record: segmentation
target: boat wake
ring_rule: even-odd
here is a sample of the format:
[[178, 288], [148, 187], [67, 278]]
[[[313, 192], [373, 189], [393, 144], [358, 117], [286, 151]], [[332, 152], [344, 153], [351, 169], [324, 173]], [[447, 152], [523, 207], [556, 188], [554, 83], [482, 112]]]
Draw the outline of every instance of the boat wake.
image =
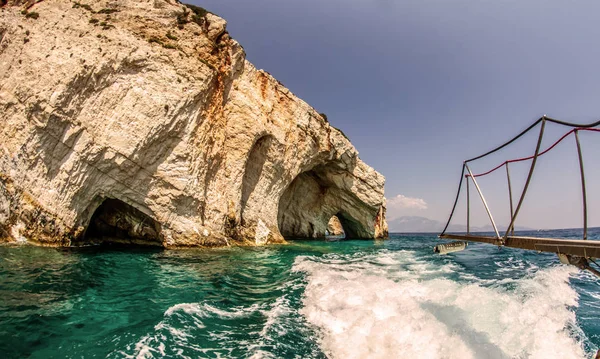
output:
[[573, 268], [558, 266], [540, 270], [523, 279], [517, 279], [508, 287], [503, 283], [478, 282], [472, 279], [464, 282], [448, 279], [446, 273], [460, 271], [457, 265], [449, 264], [440, 265], [417, 259], [411, 251], [383, 252], [362, 257], [337, 255], [321, 257], [297, 257], [293, 270], [307, 273], [307, 281], [301, 313], [320, 333], [320, 345], [328, 357], [337, 358], [543, 358], [584, 358], [585, 354], [581, 341], [583, 334], [576, 324], [575, 314], [572, 310], [577, 304], [578, 294], [568, 284], [569, 277], [577, 271]]
[[578, 273], [574, 267], [557, 265], [541, 269], [524, 261], [510, 257], [496, 263], [496, 270], [506, 273], [517, 269], [529, 274], [515, 278], [482, 279], [455, 262], [428, 260], [409, 250], [392, 251], [380, 250], [376, 252], [337, 253], [297, 256], [293, 265], [290, 279], [277, 288], [283, 294], [272, 300], [245, 306], [229, 306], [221, 301], [176, 304], [165, 310], [163, 318], [152, 331], [123, 351], [116, 353], [115, 357], [142, 358], [177, 357], [183, 358], [214, 357], [267, 358], [296, 357], [301, 346], [303, 358], [489, 358], [493, 359], [526, 358], [584, 358], [587, 354], [583, 344], [588, 340], [578, 326], [575, 313], [580, 295], [569, 285], [569, 280]]
[[[129, 346], [127, 350], [114, 353], [114, 357], [138, 358], [161, 358], [166, 357], [189, 358], [207, 357], [216, 358], [276, 358], [285, 357], [297, 350], [295, 344], [305, 341], [302, 345], [310, 347], [310, 342], [314, 343], [308, 357], [322, 357], [321, 351], [316, 344], [316, 337], [314, 333], [293, 307], [293, 303], [288, 298], [290, 294], [285, 294], [272, 302], [231, 308], [223, 308], [217, 303], [183, 303], [172, 306], [165, 311], [163, 320], [154, 326], [154, 331], [144, 336], [136, 343]], [[294, 281], [284, 284], [290, 293], [303, 284], [298, 281]]]

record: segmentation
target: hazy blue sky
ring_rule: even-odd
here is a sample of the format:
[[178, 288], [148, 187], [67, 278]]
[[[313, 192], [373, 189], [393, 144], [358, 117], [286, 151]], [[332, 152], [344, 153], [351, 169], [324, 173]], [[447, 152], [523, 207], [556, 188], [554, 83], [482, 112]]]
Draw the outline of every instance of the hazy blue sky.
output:
[[[227, 19], [230, 34], [243, 45], [251, 62], [272, 74], [292, 91], [328, 117], [331, 123], [345, 132], [359, 151], [362, 159], [386, 176], [386, 196], [390, 202], [388, 217], [418, 215], [443, 221], [448, 214], [454, 197], [462, 161], [486, 151], [516, 134], [544, 114], [569, 121], [592, 122], [600, 117], [600, 21], [600, 1], [473, 0], [469, 1], [429, 0], [408, 1], [308, 0], [208, 0], [191, 1]], [[579, 176], [574, 139], [569, 139], [542, 160], [518, 224], [536, 228], [579, 227], [582, 220]], [[600, 134], [581, 134], [587, 170], [591, 225], [600, 225]], [[504, 171], [493, 177], [480, 182], [498, 223], [508, 223], [508, 204]], [[521, 141], [509, 151], [486, 162], [472, 164], [474, 172], [483, 171], [508, 158], [533, 154], [535, 134]], [[526, 166], [514, 166], [515, 187], [525, 179]], [[473, 217], [474, 224], [488, 224], [483, 211]], [[459, 215], [453, 223], [465, 223], [464, 208], [459, 208]], [[556, 138], [566, 129], [550, 129], [551, 137]], [[392, 199], [400, 194], [408, 199]]]

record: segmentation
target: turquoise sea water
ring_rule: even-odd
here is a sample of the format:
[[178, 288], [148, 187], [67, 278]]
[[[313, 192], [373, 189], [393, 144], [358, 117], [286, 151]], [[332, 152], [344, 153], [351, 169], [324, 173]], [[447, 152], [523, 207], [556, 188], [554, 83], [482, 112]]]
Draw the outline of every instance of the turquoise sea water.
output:
[[[434, 235], [392, 235], [389, 241], [296, 241], [289, 245], [252, 248], [170, 251], [128, 248], [100, 248], [56, 249], [21, 246], [0, 246], [0, 351], [2, 358], [199, 358], [590, 358], [600, 345], [600, 281], [590, 274], [559, 264], [555, 256], [478, 244], [470, 245], [468, 250], [445, 256], [434, 255], [431, 247], [440, 242]], [[546, 236], [578, 236], [577, 231], [545, 232]], [[600, 229], [591, 232], [593, 238], [600, 238]]]

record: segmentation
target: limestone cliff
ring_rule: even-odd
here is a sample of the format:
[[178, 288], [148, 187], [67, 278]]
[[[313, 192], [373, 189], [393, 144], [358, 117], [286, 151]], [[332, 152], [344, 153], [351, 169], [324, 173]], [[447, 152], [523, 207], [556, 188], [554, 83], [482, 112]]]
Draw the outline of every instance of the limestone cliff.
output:
[[337, 214], [349, 237], [375, 238], [386, 237], [384, 177], [362, 162], [348, 138], [270, 75], [246, 61], [243, 48], [228, 34], [224, 20], [198, 7], [188, 7], [172, 0], [44, 1], [0, 0], [0, 215], [0, 237], [2, 241], [27, 241], [44, 245], [73, 245], [110, 238], [169, 247], [280, 243], [287, 237], [323, 237], [330, 217]]

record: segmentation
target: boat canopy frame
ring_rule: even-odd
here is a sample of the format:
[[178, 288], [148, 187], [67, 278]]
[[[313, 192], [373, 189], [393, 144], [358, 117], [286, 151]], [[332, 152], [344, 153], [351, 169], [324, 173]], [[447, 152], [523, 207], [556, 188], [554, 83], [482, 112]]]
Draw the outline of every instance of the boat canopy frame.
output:
[[[596, 264], [594, 258], [600, 258], [600, 241], [588, 240], [588, 216], [586, 183], [582, 149], [579, 137], [579, 132], [584, 131], [600, 132], [600, 121], [587, 124], [570, 123], [552, 118], [544, 115], [516, 136], [499, 146], [481, 155], [468, 159], [463, 162], [459, 184], [454, 203], [447, 222], [439, 237], [443, 239], [472, 241], [515, 248], [545, 252], [556, 253], [562, 261], [575, 265], [582, 269], [587, 269], [600, 277], [600, 271], [592, 267], [590, 263]], [[515, 223], [528, 191], [538, 158], [547, 153], [571, 134], [574, 135], [577, 148], [581, 181], [583, 225], [583, 240], [514, 236]], [[510, 223], [501, 236], [488, 205], [476, 179], [493, 172], [505, 166], [508, 185], [508, 192], [510, 207]], [[529, 132], [535, 129], [539, 124], [539, 132], [535, 151], [532, 156], [508, 160], [486, 172], [473, 174], [469, 166], [470, 163], [488, 156], [499, 151], [508, 146]], [[495, 232], [495, 236], [473, 235], [470, 230], [470, 184], [471, 180], [475, 186]], [[516, 206], [514, 208], [509, 163], [531, 161], [528, 175]], [[466, 179], [466, 208], [467, 223], [466, 234], [458, 234], [446, 233], [455, 213], [463, 185], [463, 179]], [[546, 150], [541, 151], [541, 147], [547, 123], [551, 123], [572, 128]]]

